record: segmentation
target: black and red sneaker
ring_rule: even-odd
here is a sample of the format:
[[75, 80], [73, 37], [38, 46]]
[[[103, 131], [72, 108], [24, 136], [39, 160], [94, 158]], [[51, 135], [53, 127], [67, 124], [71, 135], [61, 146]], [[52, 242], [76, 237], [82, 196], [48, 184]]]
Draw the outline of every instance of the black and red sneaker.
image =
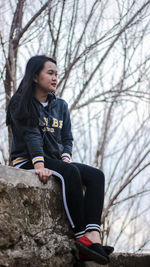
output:
[[[103, 249], [108, 256], [112, 253], [113, 253], [114, 249], [114, 247], [110, 246], [102, 246]], [[80, 261], [92, 261], [92, 259], [88, 258], [86, 257], [88, 256], [86, 256], [80, 252], [79, 253], [79, 257]]]
[[77, 239], [76, 244], [79, 249], [79, 255], [81, 260], [92, 260], [103, 265], [108, 264], [109, 262], [109, 257], [107, 253], [104, 250], [101, 244], [97, 243], [94, 243], [85, 236], [82, 237]]
[[102, 246], [107, 255], [111, 255], [109, 254], [113, 253], [114, 249], [114, 247], [110, 246]]

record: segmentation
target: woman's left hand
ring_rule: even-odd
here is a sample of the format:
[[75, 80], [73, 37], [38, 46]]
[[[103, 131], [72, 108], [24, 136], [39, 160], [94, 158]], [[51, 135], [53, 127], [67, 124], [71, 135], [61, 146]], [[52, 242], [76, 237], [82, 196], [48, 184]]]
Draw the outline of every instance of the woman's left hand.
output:
[[70, 163], [70, 159], [68, 158], [63, 159], [64, 162]]

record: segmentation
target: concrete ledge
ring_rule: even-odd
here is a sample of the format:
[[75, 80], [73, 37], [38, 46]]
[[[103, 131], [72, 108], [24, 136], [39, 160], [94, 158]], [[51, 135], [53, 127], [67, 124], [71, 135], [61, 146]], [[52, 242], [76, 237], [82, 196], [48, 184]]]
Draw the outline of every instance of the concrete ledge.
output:
[[[56, 177], [51, 177], [47, 184], [43, 185], [35, 174], [27, 171], [10, 167], [0, 165], [0, 267], [98, 267], [102, 266], [91, 261], [92, 262], [81, 262], [77, 261], [77, 250], [74, 243], [73, 233], [70, 227], [68, 220], [64, 211], [60, 181], [57, 180]], [[111, 263], [104, 266], [108, 267], [150, 267], [150, 254], [134, 254], [114, 253], [111, 257]]]
[[[111, 261], [110, 264], [104, 266], [109, 267], [150, 267], [150, 254], [137, 254], [119, 253], [114, 253], [110, 258]], [[101, 267], [105, 265], [102, 265], [95, 263], [91, 261], [87, 262], [79, 262], [73, 267]]]
[[111, 259], [111, 263], [107, 266], [112, 267], [150, 267], [150, 255], [148, 254], [131, 254], [123, 253], [120, 253], [112, 255]]
[[64, 267], [71, 267], [75, 263], [75, 259], [74, 255], [76, 251], [76, 248], [74, 244], [73, 233], [65, 213], [63, 203], [62, 197], [61, 182], [55, 177], [51, 177], [46, 185], [42, 184], [37, 175], [28, 171], [0, 165], [0, 267], [51, 267], [55, 266]]

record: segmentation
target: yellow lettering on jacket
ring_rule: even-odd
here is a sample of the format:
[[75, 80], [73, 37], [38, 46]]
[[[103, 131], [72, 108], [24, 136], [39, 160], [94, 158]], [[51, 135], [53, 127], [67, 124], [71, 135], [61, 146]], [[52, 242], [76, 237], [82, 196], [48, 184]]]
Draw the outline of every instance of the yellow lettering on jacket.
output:
[[62, 128], [63, 124], [63, 120], [60, 120], [59, 123], [59, 128]]
[[55, 132], [54, 128], [46, 127], [45, 126], [42, 130], [44, 131], [42, 132], [48, 132], [46, 131], [51, 132], [53, 132], [51, 133]]
[[58, 127], [58, 120], [55, 118], [53, 118], [53, 122], [52, 127]]
[[46, 126], [48, 126], [48, 118], [44, 117], [45, 125]]

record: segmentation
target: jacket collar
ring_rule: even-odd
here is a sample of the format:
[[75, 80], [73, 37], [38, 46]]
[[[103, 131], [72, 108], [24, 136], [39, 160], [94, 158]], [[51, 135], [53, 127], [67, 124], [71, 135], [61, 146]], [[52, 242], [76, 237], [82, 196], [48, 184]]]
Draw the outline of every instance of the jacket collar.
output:
[[55, 93], [52, 92], [48, 93], [47, 99], [49, 103], [50, 102], [55, 99], [56, 99]]
[[[52, 103], [52, 105], [55, 105], [56, 101], [56, 98], [55, 93], [50, 93], [52, 92], [48, 93], [47, 99], [48, 103], [48, 105]], [[34, 101], [42, 106], [42, 105], [38, 99], [34, 96], [33, 97]]]

